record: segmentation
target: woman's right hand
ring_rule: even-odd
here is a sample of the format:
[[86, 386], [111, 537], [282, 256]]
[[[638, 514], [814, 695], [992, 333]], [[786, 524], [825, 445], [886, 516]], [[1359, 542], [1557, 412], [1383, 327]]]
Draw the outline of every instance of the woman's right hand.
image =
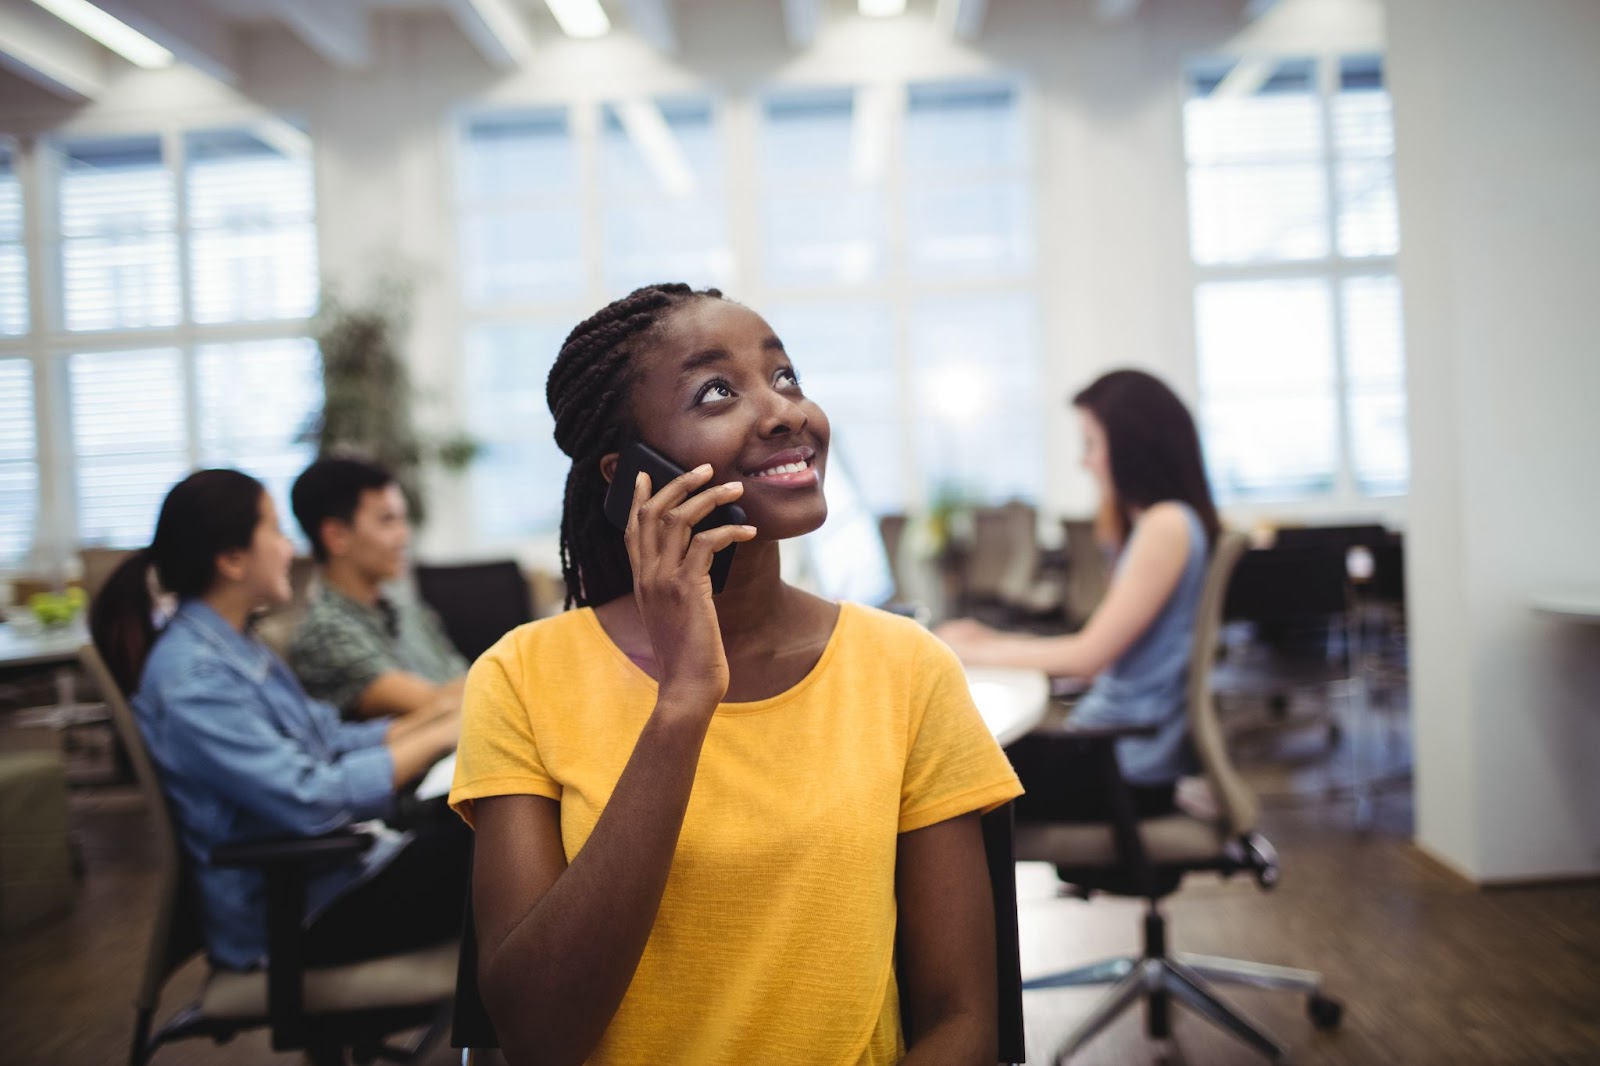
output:
[[638, 475], [624, 537], [633, 571], [635, 599], [658, 665], [661, 697], [674, 702], [683, 701], [710, 711], [725, 697], [729, 683], [729, 669], [721, 638], [709, 573], [713, 555], [732, 544], [754, 538], [754, 526], [724, 525], [695, 534], [691, 530], [717, 507], [737, 500], [744, 489], [739, 481], [696, 492], [709, 481], [714, 470], [707, 463], [672, 480], [652, 496], [649, 476]]

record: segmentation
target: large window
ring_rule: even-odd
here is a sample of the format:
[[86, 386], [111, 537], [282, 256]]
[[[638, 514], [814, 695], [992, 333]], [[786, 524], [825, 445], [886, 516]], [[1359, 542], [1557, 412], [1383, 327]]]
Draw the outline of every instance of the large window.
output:
[[[321, 403], [319, 360], [306, 332], [318, 289], [310, 148], [304, 132], [276, 119], [253, 127], [25, 142], [0, 151], [0, 495], [0, 569], [23, 566], [38, 530], [86, 545], [131, 546], [148, 542], [161, 499], [171, 484], [199, 465], [231, 465], [263, 479], [287, 513], [287, 484], [312, 456], [304, 435]], [[38, 236], [23, 235], [24, 171], [36, 175], [43, 208]], [[45, 479], [59, 488], [60, 514], [41, 514], [39, 486]], [[49, 294], [37, 322], [28, 314], [31, 290]], [[60, 424], [35, 424], [35, 410], [62, 411]], [[40, 469], [40, 456], [52, 456], [50, 469]], [[55, 434], [45, 448], [40, 433]]]
[[828, 90], [772, 90], [762, 99], [760, 138], [766, 307], [801, 371], [803, 385], [829, 413], [836, 439], [873, 511], [898, 511], [951, 491], [982, 502], [1037, 498], [1042, 478], [1040, 364], [1036, 333], [1028, 137], [1020, 89], [1010, 81], [983, 80]]
[[1391, 111], [1378, 58], [1269, 59], [1250, 57], [1192, 67], [1185, 121], [1202, 424], [1214, 486], [1224, 500], [1284, 501], [1319, 496], [1397, 495], [1406, 492], [1408, 465], [1400, 296], [1393, 263], [1398, 244]]
[[[487, 447], [471, 473], [475, 533], [490, 542], [554, 530], [569, 462], [552, 444], [543, 384], [565, 333], [603, 303], [647, 282], [670, 280], [722, 287], [767, 315], [794, 358], [804, 387], [829, 413], [836, 449], [874, 512], [900, 511], [952, 488], [980, 501], [1038, 497], [1043, 413], [1035, 316], [1028, 138], [1021, 90], [1008, 79], [951, 82], [781, 88], [756, 94], [751, 136], [727, 136], [725, 109], [707, 97], [669, 97], [473, 114], [460, 124], [456, 171], [463, 283], [466, 419]], [[730, 188], [728, 174], [752, 174], [754, 187]], [[1005, 474], [994, 478], [988, 468], [1003, 447]]]

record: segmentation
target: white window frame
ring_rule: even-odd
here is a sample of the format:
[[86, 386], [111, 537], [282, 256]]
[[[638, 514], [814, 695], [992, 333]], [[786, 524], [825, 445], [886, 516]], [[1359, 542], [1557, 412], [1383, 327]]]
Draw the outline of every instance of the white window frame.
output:
[[[310, 336], [314, 316], [201, 325], [192, 321], [185, 133], [250, 126], [270, 117], [257, 112], [168, 117], [158, 122], [123, 121], [72, 123], [13, 137], [14, 163], [22, 189], [29, 317], [29, 331], [19, 336], [0, 336], [0, 358], [24, 358], [32, 363], [39, 500], [33, 545], [22, 560], [10, 565], [0, 559], [0, 573], [25, 573], [63, 579], [77, 571], [77, 550], [81, 544], [68, 360], [74, 354], [177, 347], [184, 387], [186, 461], [192, 470], [202, 461], [199, 433], [197, 350], [206, 344], [291, 339]], [[55, 141], [141, 135], [159, 137], [163, 161], [172, 175], [176, 209], [174, 232], [178, 245], [179, 322], [171, 327], [70, 331], [64, 325]], [[320, 209], [314, 196], [312, 226], [318, 237], [316, 258], [321, 269]], [[317, 186], [317, 155], [313, 147], [311, 160], [313, 188]]]
[[[1337, 434], [1333, 486], [1326, 492], [1283, 497], [1252, 497], [1224, 501], [1225, 508], [1235, 514], [1341, 511], [1393, 513], [1404, 509], [1407, 494], [1363, 494], [1355, 480], [1350, 416], [1351, 392], [1348, 371], [1344, 285], [1347, 280], [1365, 277], [1397, 278], [1397, 253], [1354, 257], [1341, 254], [1338, 231], [1341, 208], [1334, 102], [1342, 90], [1340, 63], [1355, 53], [1324, 53], [1312, 56], [1297, 54], [1224, 57], [1275, 62], [1297, 59], [1311, 59], [1319, 109], [1323, 168], [1327, 194], [1324, 222], [1327, 229], [1328, 255], [1310, 259], [1203, 265], [1194, 259], [1191, 244], [1192, 225], [1185, 232], [1192, 274], [1189, 308], [1194, 315], [1198, 290], [1206, 283], [1284, 280], [1316, 280], [1325, 282], [1330, 289], [1331, 339], [1334, 355], [1334, 393]], [[1186, 226], [1194, 209], [1186, 185], [1190, 166], [1186, 151], [1179, 153], [1184, 162]], [[1197, 369], [1202, 358], [1196, 325], [1194, 349]], [[1187, 74], [1181, 99], [1188, 100]], [[1184, 122], [1179, 122], [1179, 138], [1185, 136]]]

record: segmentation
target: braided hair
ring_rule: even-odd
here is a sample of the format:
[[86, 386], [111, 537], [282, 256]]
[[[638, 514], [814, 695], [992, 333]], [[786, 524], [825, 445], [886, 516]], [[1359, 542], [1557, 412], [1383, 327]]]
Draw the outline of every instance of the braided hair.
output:
[[695, 299], [724, 298], [718, 289], [695, 290], [682, 282], [644, 286], [608, 305], [573, 329], [563, 344], [547, 379], [547, 403], [555, 421], [554, 437], [559, 448], [573, 460], [565, 486], [560, 547], [567, 606], [592, 606], [632, 592], [633, 576], [623, 537], [604, 517], [603, 505], [607, 484], [600, 470], [600, 457], [619, 448], [630, 417], [626, 404], [634, 378], [632, 357], [673, 312]]

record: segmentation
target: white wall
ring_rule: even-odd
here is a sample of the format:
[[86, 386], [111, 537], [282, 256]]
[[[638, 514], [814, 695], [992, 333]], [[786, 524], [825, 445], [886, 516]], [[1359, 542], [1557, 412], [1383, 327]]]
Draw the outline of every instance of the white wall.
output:
[[[1025, 77], [1036, 101], [1040, 335], [1047, 363], [1041, 396], [1051, 456], [1044, 505], [1058, 514], [1090, 511], [1093, 490], [1077, 469], [1078, 431], [1064, 398], [1106, 368], [1135, 364], [1164, 375], [1192, 402], [1196, 384], [1181, 131], [1182, 61], [1186, 55], [1228, 50], [1309, 52], [1382, 48], [1379, 0], [1287, 0], [1243, 34], [1242, 0], [1147, 0], [1133, 19], [1109, 25], [1098, 17], [1092, 0], [1010, 0], [992, 5], [977, 43], [951, 42], [932, 26], [925, 3], [900, 20], [878, 21], [838, 15], [824, 25], [814, 45], [797, 53], [784, 39], [779, 0], [710, 0], [679, 6], [682, 55], [666, 58], [624, 33], [593, 43], [545, 35], [532, 62], [511, 75], [493, 72], [446, 17], [410, 13], [378, 18], [374, 69], [358, 74], [336, 72], [284, 31], [259, 28], [241, 38], [239, 91], [204, 83], [188, 72], [129, 72], [95, 105], [74, 112], [29, 93], [0, 98], [0, 131], [55, 129], [65, 117], [83, 128], [122, 128], [227, 118], [259, 106], [301, 115], [309, 121], [317, 145], [321, 254], [325, 279], [355, 286], [398, 258], [420, 273], [411, 350], [419, 383], [455, 400], [461, 337], [450, 192], [449, 121], [462, 108], [484, 104], [603, 99], [625, 94], [710, 88], [728, 99], [728, 137], [753, 136], [752, 90], [774, 82], [841, 84], [1010, 70]], [[470, 548], [463, 485], [440, 483], [424, 550], [450, 555]], [[1380, 515], [1402, 521], [1404, 505], [1324, 500], [1272, 512], [1303, 516]], [[748, 177], [731, 174], [731, 208], [751, 196]], [[762, 292], [748, 283], [734, 293], [760, 308]]]
[[1600, 627], [1576, 628], [1542, 620], [1529, 611], [1529, 598], [1543, 590], [1590, 590], [1600, 599], [1600, 417], [1600, 201], [1600, 5], [1588, 0], [1394, 0], [1390, 7], [1389, 69], [1396, 114], [1413, 462], [1409, 562], [1419, 842], [1474, 879], [1489, 881], [1600, 872]]

